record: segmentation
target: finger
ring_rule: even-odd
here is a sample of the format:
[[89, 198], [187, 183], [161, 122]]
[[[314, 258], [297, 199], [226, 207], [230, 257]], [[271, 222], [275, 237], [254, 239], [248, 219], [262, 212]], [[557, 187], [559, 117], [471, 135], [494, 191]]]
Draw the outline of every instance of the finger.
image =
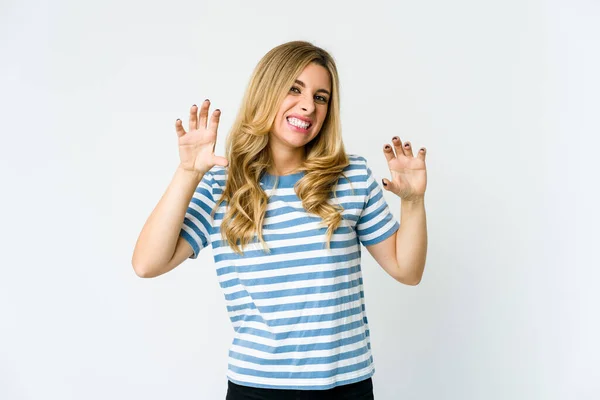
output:
[[200, 109], [200, 117], [197, 130], [198, 129], [206, 129], [207, 127], [208, 113], [210, 104], [210, 100], [206, 99], [203, 103]]
[[387, 178], [383, 178], [382, 180], [383, 188], [384, 190], [389, 191], [393, 191], [393, 189], [394, 183], [388, 179]]
[[198, 121], [197, 114], [198, 108], [195, 104], [190, 108], [189, 123], [189, 128], [188, 126], [189, 131], [191, 131], [197, 129]]
[[219, 156], [214, 156], [213, 159], [214, 164], [217, 165], [222, 166], [224, 167], [228, 165], [228, 161], [225, 157]]
[[410, 142], [405, 142], [403, 146], [404, 151], [406, 155], [412, 158], [413, 156], [412, 146], [411, 146]]
[[421, 148], [418, 154], [418, 158], [424, 161], [425, 161], [426, 155], [426, 148]]
[[177, 119], [175, 124], [177, 136], [180, 137], [184, 135], [186, 133], [182, 125], [182, 121], [179, 119]]
[[210, 124], [208, 128], [208, 129], [212, 131], [216, 134], [217, 132], [218, 127], [221, 114], [221, 113], [220, 109], [216, 109], [211, 115]]
[[388, 162], [395, 158], [396, 158], [391, 146], [388, 144], [386, 144], [383, 149], [385, 157]]
[[217, 134], [218, 126], [220, 118], [221, 113], [220, 109], [216, 109], [212, 114], [210, 122], [210, 125], [208, 129], [213, 132], [214, 132], [215, 136], [215, 138], [213, 144], [213, 155], [216, 147]]
[[397, 136], [395, 136], [392, 140], [396, 153], [397, 156], [404, 155], [406, 155], [402, 147], [402, 143], [399, 137]]

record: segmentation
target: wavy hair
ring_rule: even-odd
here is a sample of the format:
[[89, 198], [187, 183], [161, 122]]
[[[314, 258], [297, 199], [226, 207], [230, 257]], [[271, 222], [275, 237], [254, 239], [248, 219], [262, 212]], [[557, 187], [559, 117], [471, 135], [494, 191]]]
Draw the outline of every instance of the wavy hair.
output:
[[306, 174], [293, 186], [305, 210], [322, 218], [322, 225], [327, 227], [327, 249], [334, 231], [343, 222], [342, 207], [329, 202], [331, 192], [349, 161], [343, 145], [341, 133], [339, 95], [339, 79], [335, 62], [328, 52], [305, 41], [292, 41], [273, 48], [261, 59], [253, 72], [238, 113], [226, 140], [226, 157], [229, 161], [227, 182], [222, 195], [215, 208], [225, 200], [228, 206], [221, 224], [221, 236], [237, 254], [243, 255], [243, 247], [257, 237], [266, 253], [270, 251], [263, 237], [262, 229], [268, 202], [268, 196], [259, 184], [261, 178], [273, 165], [273, 159], [268, 145], [269, 133], [273, 126], [279, 107], [297, 78], [308, 64], [315, 63], [324, 67], [329, 72], [331, 80], [331, 94], [326, 117], [318, 135], [305, 146], [305, 160], [297, 170]]

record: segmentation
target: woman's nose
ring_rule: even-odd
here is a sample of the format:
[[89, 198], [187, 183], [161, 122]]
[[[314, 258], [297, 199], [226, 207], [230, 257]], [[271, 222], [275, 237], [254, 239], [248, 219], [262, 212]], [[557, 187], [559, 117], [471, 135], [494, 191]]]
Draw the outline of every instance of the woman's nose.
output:
[[305, 100], [301, 103], [301, 107], [303, 111], [310, 113], [314, 110], [315, 107], [313, 101], [311, 100]]

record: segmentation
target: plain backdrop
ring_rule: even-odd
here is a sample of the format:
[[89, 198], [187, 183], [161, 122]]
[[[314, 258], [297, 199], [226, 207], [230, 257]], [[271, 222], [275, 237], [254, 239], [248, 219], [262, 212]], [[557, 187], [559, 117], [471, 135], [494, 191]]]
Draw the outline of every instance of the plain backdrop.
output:
[[[288, 40], [307, 40], [332, 52], [340, 73], [344, 141], [348, 152], [364, 156], [378, 179], [389, 176], [382, 148], [395, 135], [427, 148], [428, 184], [426, 199], [430, 249], [422, 282], [414, 287], [398, 284], [363, 251], [365, 290], [376, 370], [374, 380], [376, 399], [598, 399], [600, 388], [599, 256], [598, 211], [600, 54], [600, 3], [593, 0], [415, 1], [159, 1], [108, 0], [99, 2], [2, 0], [0, 7], [0, 172], [1, 176], [0, 365], [0, 400], [56, 399], [225, 399], [228, 346], [233, 336], [209, 249], [155, 280], [136, 277], [131, 265], [132, 250], [141, 228], [168, 185], [178, 164], [175, 118], [187, 119], [190, 106], [206, 98], [223, 111], [216, 152], [220, 154], [254, 66], [269, 49]], [[395, 217], [400, 218], [400, 198], [384, 193]]]

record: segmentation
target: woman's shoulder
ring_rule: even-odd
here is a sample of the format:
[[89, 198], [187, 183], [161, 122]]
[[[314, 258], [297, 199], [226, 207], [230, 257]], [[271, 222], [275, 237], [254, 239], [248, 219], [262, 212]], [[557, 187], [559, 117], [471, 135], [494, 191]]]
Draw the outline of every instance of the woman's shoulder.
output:
[[355, 164], [357, 163], [362, 164], [360, 163], [365, 164], [366, 162], [366, 158], [360, 155], [356, 154], [347, 154], [349, 160], [351, 164], [353, 163]]
[[356, 154], [347, 154], [348, 160], [349, 160], [349, 164], [345, 169], [345, 171], [354, 170], [358, 169], [366, 171], [368, 167], [366, 158], [360, 155]]
[[224, 187], [227, 179], [227, 167], [220, 166], [215, 164], [209, 171], [204, 174], [203, 180], [208, 184], [214, 188], [216, 186], [220, 187]]

